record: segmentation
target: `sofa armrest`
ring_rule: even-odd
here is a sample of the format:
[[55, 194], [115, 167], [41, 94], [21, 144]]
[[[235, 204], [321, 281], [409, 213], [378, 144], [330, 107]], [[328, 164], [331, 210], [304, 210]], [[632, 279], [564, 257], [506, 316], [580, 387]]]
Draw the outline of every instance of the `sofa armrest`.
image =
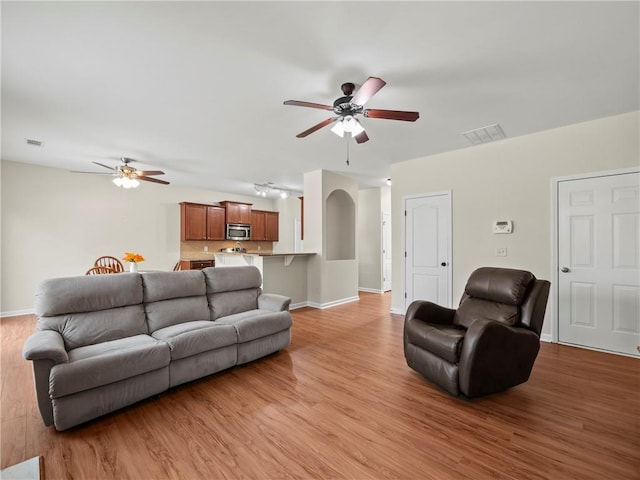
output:
[[267, 293], [262, 293], [258, 298], [258, 308], [260, 309], [272, 311], [288, 311], [291, 300], [290, 298], [282, 295]]
[[444, 325], [449, 325], [453, 323], [454, 315], [456, 310], [440, 306], [440, 305], [424, 300], [416, 300], [411, 303], [406, 312], [405, 317], [405, 322], [415, 318], [428, 323]]
[[469, 327], [465, 335], [459, 361], [459, 376], [460, 390], [469, 397], [473, 397], [506, 389], [524, 382], [528, 379], [540, 347], [539, 337], [533, 331], [523, 327], [507, 325], [493, 320], [482, 319], [474, 321]]
[[52, 360], [54, 364], [67, 363], [69, 359], [64, 346], [63, 338], [59, 333], [52, 330], [39, 331], [27, 338], [24, 344], [22, 354], [26, 360]]

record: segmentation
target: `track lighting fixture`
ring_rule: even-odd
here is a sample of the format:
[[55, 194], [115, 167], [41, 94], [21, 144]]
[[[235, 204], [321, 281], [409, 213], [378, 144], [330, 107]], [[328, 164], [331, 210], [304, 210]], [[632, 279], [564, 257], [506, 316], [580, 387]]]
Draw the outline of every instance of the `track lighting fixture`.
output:
[[268, 182], [263, 184], [254, 184], [254, 189], [257, 196], [265, 197], [272, 192], [279, 194], [280, 198], [285, 199], [289, 198], [292, 192], [293, 191], [283, 187], [278, 186], [271, 182]]

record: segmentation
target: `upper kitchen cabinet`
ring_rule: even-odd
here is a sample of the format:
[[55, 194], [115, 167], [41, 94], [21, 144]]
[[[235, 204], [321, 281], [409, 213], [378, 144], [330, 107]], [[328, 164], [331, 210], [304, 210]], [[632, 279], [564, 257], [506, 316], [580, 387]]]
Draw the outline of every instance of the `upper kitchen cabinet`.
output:
[[252, 210], [251, 217], [251, 227], [252, 225], [251, 239], [258, 241], [278, 241], [279, 223], [279, 212], [273, 212], [256, 210]]
[[234, 202], [225, 201], [220, 203], [226, 210], [226, 224], [240, 224], [251, 225], [251, 213], [252, 209], [250, 204]]
[[225, 224], [225, 208], [218, 206], [184, 202], [180, 203], [181, 211], [181, 241], [202, 240], [225, 240], [226, 227]]

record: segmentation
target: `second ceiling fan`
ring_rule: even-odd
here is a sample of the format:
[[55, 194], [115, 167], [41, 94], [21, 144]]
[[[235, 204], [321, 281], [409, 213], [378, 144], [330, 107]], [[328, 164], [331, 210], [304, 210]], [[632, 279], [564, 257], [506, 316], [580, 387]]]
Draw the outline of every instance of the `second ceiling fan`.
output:
[[287, 105], [307, 107], [333, 111], [337, 116], [329, 118], [298, 134], [296, 138], [303, 138], [316, 131], [335, 122], [332, 131], [342, 137], [346, 133], [351, 133], [357, 143], [363, 143], [369, 140], [368, 136], [356, 116], [361, 114], [365, 117], [415, 122], [419, 117], [419, 112], [373, 109], [364, 109], [364, 104], [372, 98], [380, 89], [386, 85], [385, 81], [376, 77], [369, 77], [353, 96], [355, 85], [351, 83], [344, 83], [341, 87], [344, 96], [335, 100], [333, 106], [309, 102], [293, 100], [288, 100], [283, 103]]

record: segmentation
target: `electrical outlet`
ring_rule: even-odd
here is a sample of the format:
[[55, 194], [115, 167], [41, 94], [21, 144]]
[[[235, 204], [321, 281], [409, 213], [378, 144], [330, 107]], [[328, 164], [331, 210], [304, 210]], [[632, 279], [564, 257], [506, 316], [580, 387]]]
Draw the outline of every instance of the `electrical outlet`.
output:
[[204, 252], [208, 252], [209, 248], [208, 246], [204, 246], [203, 249]]
[[507, 248], [505, 247], [499, 247], [495, 249], [495, 256], [498, 257], [506, 257], [507, 255]]

